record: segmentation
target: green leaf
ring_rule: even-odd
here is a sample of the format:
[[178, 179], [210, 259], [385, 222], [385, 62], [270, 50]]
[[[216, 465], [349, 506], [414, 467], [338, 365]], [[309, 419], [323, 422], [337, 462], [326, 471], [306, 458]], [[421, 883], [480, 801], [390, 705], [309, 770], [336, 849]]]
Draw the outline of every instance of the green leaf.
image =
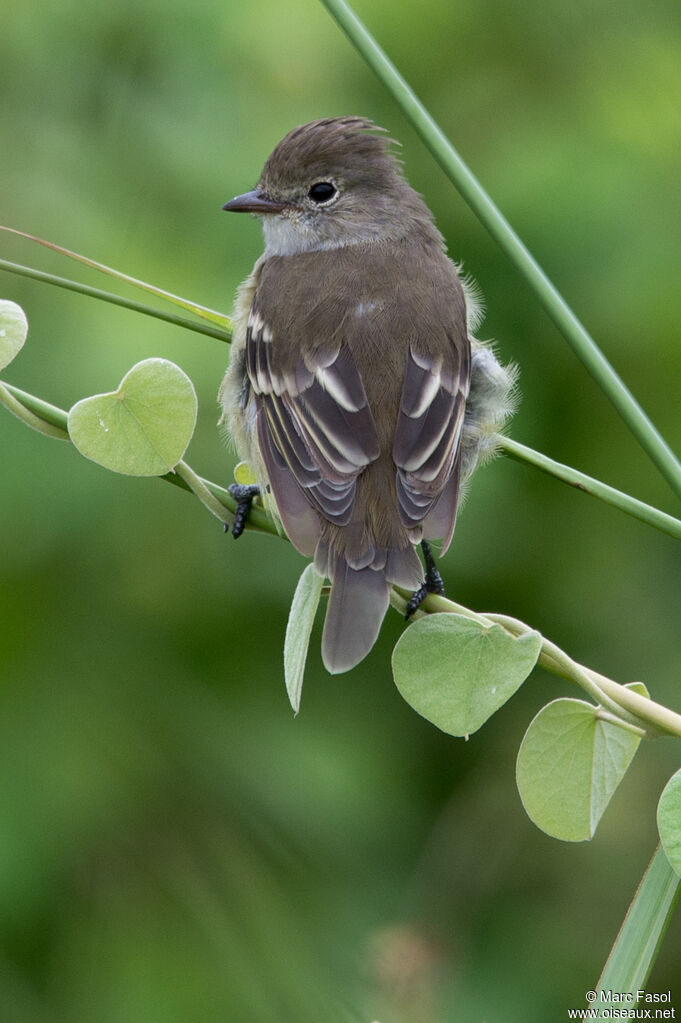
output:
[[665, 787], [659, 800], [657, 812], [657, 821], [659, 833], [664, 851], [670, 864], [677, 874], [681, 876], [681, 769], [674, 774]]
[[0, 370], [9, 365], [24, 345], [28, 331], [28, 323], [23, 309], [15, 303], [9, 300], [0, 300]]
[[323, 579], [317, 572], [313, 564], [309, 564], [302, 573], [296, 588], [289, 615], [286, 632], [284, 650], [284, 667], [286, 688], [291, 705], [296, 716], [300, 707], [303, 679], [311, 632], [319, 603], [323, 584]]
[[182, 458], [193, 434], [197, 413], [197, 400], [192, 382], [179, 367], [164, 359], [152, 358], [136, 364], [126, 375], [116, 391], [85, 398], [72, 407], [68, 416], [68, 428], [72, 442], [84, 456], [113, 471], [131, 476], [159, 476], [170, 472]]
[[598, 708], [587, 702], [571, 699], [558, 699], [544, 707], [531, 722], [521, 745], [517, 758], [516, 779], [522, 802], [529, 817], [541, 830], [554, 837], [567, 841], [583, 841], [591, 839], [603, 813], [632, 760], [640, 741], [639, 736], [625, 728], [599, 718]]
[[516, 638], [497, 624], [485, 626], [465, 616], [449, 613], [440, 613], [421, 618], [407, 628], [393, 650], [392, 665], [395, 684], [403, 697], [417, 712], [444, 731], [456, 736], [466, 736], [474, 732], [514, 694], [533, 669], [541, 649], [542, 639], [538, 632], [530, 631]]
[[246, 461], [242, 461], [238, 463], [234, 469], [234, 478], [236, 482], [242, 485], [253, 485], [259, 483], [250, 464]]

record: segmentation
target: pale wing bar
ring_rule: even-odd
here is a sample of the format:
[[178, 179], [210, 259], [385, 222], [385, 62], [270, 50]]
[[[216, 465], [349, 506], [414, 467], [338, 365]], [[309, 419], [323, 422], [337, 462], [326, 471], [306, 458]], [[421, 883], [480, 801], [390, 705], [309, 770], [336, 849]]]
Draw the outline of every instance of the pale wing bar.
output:
[[[252, 311], [246, 337], [246, 367], [260, 410], [259, 429], [268, 433], [271, 443], [262, 446], [266, 463], [271, 460], [273, 447], [278, 454], [277, 464], [267, 467], [276, 476], [280, 490], [287, 485], [282, 461], [291, 474], [290, 484], [304, 489], [311, 504], [328, 520], [338, 525], [345, 525], [350, 521], [354, 503], [357, 474], [379, 455], [377, 432], [359, 373], [348, 349], [341, 348], [307, 363], [300, 358], [297, 364], [280, 372], [275, 364], [276, 346], [272, 346], [272, 335], [257, 312]], [[280, 504], [280, 495], [275, 491], [275, 497]]]
[[[466, 388], [468, 377], [467, 366], [459, 365], [458, 372], [444, 368], [441, 357], [437, 362], [415, 352], [412, 344], [409, 350], [394, 444], [393, 456], [397, 469], [397, 494], [400, 517], [406, 526], [415, 527], [424, 522], [452, 478], [458, 471], [459, 462], [457, 458], [465, 410]], [[455, 507], [450, 510], [450, 517], [455, 515]]]

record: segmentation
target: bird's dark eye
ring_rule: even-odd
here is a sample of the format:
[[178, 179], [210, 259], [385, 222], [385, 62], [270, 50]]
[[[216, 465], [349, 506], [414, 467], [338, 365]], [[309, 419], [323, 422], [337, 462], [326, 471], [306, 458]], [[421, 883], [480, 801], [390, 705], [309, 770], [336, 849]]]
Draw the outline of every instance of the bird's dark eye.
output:
[[313, 183], [308, 192], [308, 196], [314, 203], [321, 204], [328, 202], [336, 196], [337, 192], [336, 186], [332, 182], [324, 181]]

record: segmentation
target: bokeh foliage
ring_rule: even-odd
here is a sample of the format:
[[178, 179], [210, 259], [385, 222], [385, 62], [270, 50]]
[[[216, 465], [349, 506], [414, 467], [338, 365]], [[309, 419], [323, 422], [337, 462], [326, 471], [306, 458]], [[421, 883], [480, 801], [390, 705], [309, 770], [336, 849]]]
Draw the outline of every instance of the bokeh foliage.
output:
[[[523, 813], [512, 776], [515, 753], [532, 714], [553, 696], [574, 695], [540, 673], [468, 743], [442, 735], [406, 707], [390, 680], [390, 651], [402, 628], [394, 614], [369, 659], [350, 675], [331, 678], [322, 669], [314, 636], [301, 713], [293, 720], [284, 689], [281, 652], [289, 603], [303, 562], [287, 544], [253, 535], [233, 544], [193, 500], [159, 482], [116, 478], [4, 415], [0, 419], [0, 1018], [22, 1023], [220, 1020], [537, 1021], [560, 1018], [592, 986], [655, 841], [656, 796], [678, 763], [670, 741], [646, 745], [589, 845], [564, 847], [536, 831]], [[677, 514], [676, 502], [529, 294], [320, 6], [311, 0], [101, 2], [33, 0], [4, 10], [0, 47], [0, 221], [42, 235], [225, 312], [262, 245], [255, 222], [222, 217], [220, 204], [253, 184], [271, 147], [291, 126], [318, 116], [361, 112], [401, 139], [407, 174], [435, 211], [452, 253], [481, 284], [489, 311], [481, 336], [498, 338], [501, 356], [520, 363], [523, 400], [512, 435]], [[678, 176], [681, 13], [673, 1], [572, 4], [367, 0], [357, 8], [678, 452], [681, 448]], [[522, 466], [499, 460], [475, 478], [443, 568], [450, 594], [468, 606], [514, 614], [551, 637], [579, 660], [623, 682], [641, 677], [658, 700], [679, 709], [679, 549], [675, 542]], [[228, 483], [234, 460], [217, 439], [215, 396], [228, 354], [220, 343], [3, 274], [1, 294], [26, 308], [32, 334], [6, 379], [61, 406], [115, 387], [131, 364], [149, 356], [173, 359], [192, 377], [199, 395], [199, 426], [187, 458], [205, 476]], [[655, 989], [680, 988], [677, 919], [653, 975]], [[74, 266], [4, 238], [1, 255], [71, 274]]]

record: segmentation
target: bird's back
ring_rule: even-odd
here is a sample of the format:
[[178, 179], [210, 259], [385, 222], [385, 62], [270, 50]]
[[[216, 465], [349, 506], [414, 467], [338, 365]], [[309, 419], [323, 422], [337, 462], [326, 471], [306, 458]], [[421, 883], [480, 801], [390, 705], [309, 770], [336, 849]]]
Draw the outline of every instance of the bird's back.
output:
[[[387, 604], [389, 583], [416, 587], [422, 572], [414, 546], [424, 536], [452, 536], [458, 493], [458, 443], [469, 379], [470, 355], [463, 290], [453, 265], [432, 239], [406, 237], [401, 243], [357, 245], [264, 260], [253, 302], [252, 323], [269, 339], [251, 359], [251, 376], [270, 374], [272, 394], [261, 398], [274, 443], [290, 468], [275, 466], [276, 450], [270, 452], [271, 485], [285, 524], [295, 543], [302, 496], [316, 513], [312, 520], [305, 514], [305, 530], [313, 529], [317, 536], [298, 538], [301, 549], [315, 548], [316, 567], [335, 582], [325, 629], [325, 659], [331, 670], [341, 670], [360, 659], [373, 643]], [[335, 443], [326, 480], [308, 487], [306, 452], [295, 451], [301, 422], [316, 444], [331, 433]], [[346, 446], [357, 464], [354, 471], [340, 471]], [[356, 392], [361, 389], [367, 408], [346, 414], [361, 403]], [[286, 293], [287, 318], [282, 320], [280, 294]], [[324, 396], [313, 398], [313, 387], [321, 383]], [[308, 339], [302, 356], [296, 337]], [[307, 374], [314, 377], [314, 386], [306, 390]], [[317, 460], [323, 477], [327, 462]], [[287, 343], [278, 346], [276, 337], [284, 335]], [[265, 325], [277, 323], [276, 334]]]

